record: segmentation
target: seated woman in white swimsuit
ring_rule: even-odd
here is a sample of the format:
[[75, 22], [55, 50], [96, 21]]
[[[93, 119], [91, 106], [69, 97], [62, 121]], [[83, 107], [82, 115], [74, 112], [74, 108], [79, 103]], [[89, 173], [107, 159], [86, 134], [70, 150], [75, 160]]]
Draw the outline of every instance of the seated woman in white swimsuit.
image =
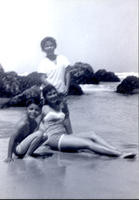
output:
[[41, 122], [39, 127], [38, 134], [43, 134], [44, 136], [48, 136], [48, 138], [44, 144], [49, 146], [54, 150], [62, 151], [67, 152], [82, 150], [91, 150], [89, 151], [101, 155], [118, 157], [127, 158], [133, 158], [137, 155], [134, 153], [124, 153], [118, 150], [114, 147], [107, 143], [105, 140], [98, 136], [93, 132], [86, 135], [87, 134], [80, 134], [76, 135], [72, 134], [68, 134], [68, 130], [66, 126], [66, 124], [64, 124], [65, 115], [62, 109], [63, 109], [63, 105], [61, 100], [59, 97], [57, 90], [53, 86], [49, 84], [43, 90], [43, 95], [45, 100], [45, 104], [43, 107], [42, 112], [44, 117], [43, 118]]

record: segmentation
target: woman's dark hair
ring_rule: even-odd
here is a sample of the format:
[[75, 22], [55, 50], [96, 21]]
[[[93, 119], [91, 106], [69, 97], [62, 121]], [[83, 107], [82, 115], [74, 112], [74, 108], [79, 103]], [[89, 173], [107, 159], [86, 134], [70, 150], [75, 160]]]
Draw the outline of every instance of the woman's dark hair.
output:
[[43, 105], [43, 104], [42, 100], [39, 98], [31, 98], [27, 100], [26, 103], [26, 107], [30, 106], [31, 104], [35, 104], [39, 106], [41, 109]]
[[[47, 86], [43, 88], [42, 92], [44, 99], [44, 104], [46, 105], [47, 104], [51, 104], [49, 103], [48, 102], [46, 98], [45, 98], [47, 93], [52, 90], [55, 90], [57, 92], [56, 88], [52, 85], [50, 84], [47, 85]], [[51, 107], [53, 106], [51, 105], [50, 105]], [[58, 96], [59, 98], [59, 93]], [[60, 101], [60, 98], [59, 99]]]
[[47, 41], [51, 41], [55, 47], [56, 49], [57, 45], [56, 40], [52, 37], [45, 37], [41, 42], [41, 47], [43, 51], [44, 49], [45, 44]]
[[47, 86], [43, 88], [42, 93], [43, 93], [43, 97], [45, 97], [47, 93], [51, 90], [56, 90], [57, 91], [55, 87], [53, 85], [49, 84]]

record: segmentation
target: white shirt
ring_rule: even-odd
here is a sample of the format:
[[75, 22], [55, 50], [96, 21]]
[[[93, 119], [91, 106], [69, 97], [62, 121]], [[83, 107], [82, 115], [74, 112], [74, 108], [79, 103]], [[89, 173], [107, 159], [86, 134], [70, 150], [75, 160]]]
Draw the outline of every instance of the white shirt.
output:
[[55, 62], [54, 62], [47, 58], [47, 57], [43, 59], [40, 63], [38, 68], [38, 72], [42, 73], [46, 73], [47, 77], [47, 81], [51, 84], [56, 88], [58, 92], [63, 93], [65, 92], [65, 79], [64, 81], [66, 67], [70, 64], [68, 60], [65, 56], [61, 55], [58, 55]]

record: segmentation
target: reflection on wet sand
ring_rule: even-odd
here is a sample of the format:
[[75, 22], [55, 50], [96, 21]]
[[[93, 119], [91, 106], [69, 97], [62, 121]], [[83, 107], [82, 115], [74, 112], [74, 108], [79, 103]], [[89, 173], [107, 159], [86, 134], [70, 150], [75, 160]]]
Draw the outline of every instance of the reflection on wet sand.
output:
[[[49, 199], [60, 198], [58, 199], [69, 198], [94, 198], [113, 197], [113, 194], [115, 198], [123, 197], [138, 197], [138, 181], [137, 176], [139, 177], [139, 171], [137, 175], [138, 164], [138, 159], [132, 162], [127, 160], [113, 158], [109, 158], [104, 156], [100, 156], [93, 154], [85, 152], [77, 153], [70, 153], [54, 152], [52, 155], [45, 158], [43, 157], [24, 159], [17, 159], [13, 162], [9, 164], [5, 163], [2, 160], [0, 163], [1, 167], [0, 178], [1, 176], [0, 190], [1, 198], [30, 198]], [[132, 177], [130, 175], [132, 171]], [[126, 186], [128, 181], [128, 187]]]
[[[65, 168], [66, 167], [62, 166], [59, 167], [55, 161], [56, 160], [44, 159], [40, 159], [28, 158], [30, 159], [21, 160], [17, 160], [9, 165], [7, 170], [7, 174], [8, 178], [12, 183], [10, 189], [10, 191], [8, 191], [7, 196], [11, 197], [34, 198], [48, 198], [54, 195], [60, 196], [61, 192], [62, 188], [63, 190], [63, 179], [65, 175]], [[16, 191], [14, 191], [14, 188], [16, 188]]]
[[[9, 187], [5, 195], [6, 198], [34, 198], [61, 198], [69, 196], [74, 194], [74, 189], [71, 193], [70, 189], [74, 184], [74, 177], [78, 178], [82, 176], [82, 172], [84, 171], [88, 177], [90, 170], [93, 171], [97, 168], [99, 163], [95, 161], [99, 159], [97, 156], [90, 155], [86, 156], [82, 153], [83, 154], [65, 153], [57, 153], [50, 157], [44, 159], [40, 158], [36, 159], [37, 158], [22, 159], [24, 160], [18, 159], [8, 165], [6, 175]], [[79, 189], [82, 184], [79, 183]], [[76, 174], [73, 172], [76, 171]], [[94, 162], [93, 160], [94, 157]]]

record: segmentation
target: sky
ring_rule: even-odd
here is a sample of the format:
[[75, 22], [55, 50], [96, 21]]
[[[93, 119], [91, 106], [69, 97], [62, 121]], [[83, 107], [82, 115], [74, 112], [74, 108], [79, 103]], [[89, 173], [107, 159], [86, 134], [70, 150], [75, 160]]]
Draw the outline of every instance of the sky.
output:
[[0, 0], [0, 63], [3, 67], [5, 71], [15, 71], [18, 73], [30, 73], [37, 70], [39, 63], [45, 56], [40, 47], [40, 43], [43, 38], [47, 36], [53, 36], [57, 41], [57, 45], [56, 53], [64, 55], [68, 58], [72, 65], [76, 62], [85, 62], [91, 65], [95, 71], [102, 68], [114, 72], [138, 72], [138, 0]]

